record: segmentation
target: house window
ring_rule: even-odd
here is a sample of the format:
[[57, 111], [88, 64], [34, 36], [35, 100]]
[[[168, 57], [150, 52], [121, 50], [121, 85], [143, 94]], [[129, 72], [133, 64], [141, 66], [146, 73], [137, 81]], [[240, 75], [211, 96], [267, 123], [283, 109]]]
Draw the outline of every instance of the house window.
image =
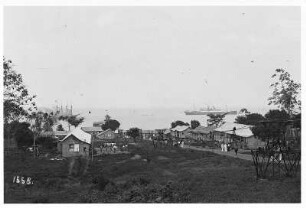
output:
[[79, 144], [69, 144], [69, 152], [79, 152]]

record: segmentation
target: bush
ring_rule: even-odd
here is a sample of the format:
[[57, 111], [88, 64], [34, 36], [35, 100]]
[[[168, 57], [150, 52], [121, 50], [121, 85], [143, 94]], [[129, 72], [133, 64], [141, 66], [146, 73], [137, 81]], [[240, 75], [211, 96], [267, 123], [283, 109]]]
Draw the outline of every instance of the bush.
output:
[[100, 175], [94, 178], [93, 177], [92, 183], [95, 184], [96, 184], [96, 185], [98, 189], [98, 190], [103, 191], [108, 183], [111, 181], [105, 177], [101, 174]]
[[51, 137], [38, 137], [36, 140], [37, 144], [41, 145], [43, 149], [45, 149], [49, 150], [56, 149], [57, 145], [56, 141]]

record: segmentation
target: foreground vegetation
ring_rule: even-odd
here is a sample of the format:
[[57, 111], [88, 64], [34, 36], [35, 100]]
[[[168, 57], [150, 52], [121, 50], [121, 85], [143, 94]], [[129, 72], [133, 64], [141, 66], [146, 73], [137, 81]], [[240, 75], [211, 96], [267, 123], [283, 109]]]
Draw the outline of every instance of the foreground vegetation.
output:
[[[35, 159], [30, 156], [7, 156], [4, 161], [5, 179], [5, 203], [105, 203], [112, 202], [117, 203], [140, 202], [165, 202], [176, 203], [180, 202], [219, 203], [236, 203], [240, 202], [249, 203], [257, 202], [264, 203], [272, 203], [301, 202], [301, 187], [300, 174], [294, 178], [283, 178], [276, 180], [257, 181], [254, 168], [251, 162], [219, 155], [209, 152], [203, 152], [177, 148], [165, 149], [160, 148], [154, 149], [150, 143], [143, 143], [129, 146], [130, 154], [106, 155], [100, 158], [96, 158], [94, 162], [90, 162], [86, 170], [86, 160], [77, 160], [74, 170], [69, 172], [69, 160], [58, 161], [47, 158], [41, 158]], [[31, 176], [34, 181], [33, 185], [26, 186], [12, 182], [14, 175]]]

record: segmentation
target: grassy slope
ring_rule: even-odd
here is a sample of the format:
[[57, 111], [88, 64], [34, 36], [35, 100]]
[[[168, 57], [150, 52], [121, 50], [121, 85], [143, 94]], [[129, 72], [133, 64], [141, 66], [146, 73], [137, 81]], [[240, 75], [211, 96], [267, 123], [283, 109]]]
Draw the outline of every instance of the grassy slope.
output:
[[[164, 185], [169, 181], [173, 181], [184, 184], [184, 189], [189, 190], [191, 194], [191, 202], [213, 203], [242, 202], [247, 203], [258, 202], [262, 203], [295, 202], [301, 202], [300, 177], [294, 178], [287, 178], [280, 180], [256, 181], [254, 168], [251, 162], [229, 157], [222, 156], [209, 152], [202, 152], [179, 149], [165, 150], [161, 149], [155, 150], [148, 146], [144, 148], [136, 147], [131, 147], [131, 153], [145, 156], [148, 150], [151, 162], [149, 163], [139, 160], [130, 160], [131, 155], [127, 154], [123, 155], [110, 155], [97, 159], [94, 163], [89, 166], [88, 173], [81, 178], [68, 177], [68, 164], [64, 161], [52, 161], [44, 159], [22, 158], [24, 159], [13, 157], [5, 158], [4, 166], [5, 174], [5, 202], [21, 203], [34, 202], [45, 202], [68, 203], [79, 202], [80, 194], [87, 194], [92, 187], [91, 179], [101, 173], [115, 183], [125, 183], [135, 176], [145, 176], [152, 179], [151, 183], [161, 184]], [[36, 179], [34, 186], [26, 188], [11, 182], [14, 175], [32, 176]]]

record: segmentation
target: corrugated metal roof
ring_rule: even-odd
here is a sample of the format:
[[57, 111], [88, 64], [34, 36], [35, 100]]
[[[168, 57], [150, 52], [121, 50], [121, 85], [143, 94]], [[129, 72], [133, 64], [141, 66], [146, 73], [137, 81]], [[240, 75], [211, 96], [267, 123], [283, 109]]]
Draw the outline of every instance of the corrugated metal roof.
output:
[[[223, 132], [229, 134], [234, 134], [243, 137], [248, 137], [253, 136], [253, 134], [251, 130], [252, 125], [246, 125], [242, 124], [232, 123], [226, 122], [228, 123], [225, 123], [221, 126], [215, 129], [214, 131]], [[236, 128], [236, 130], [235, 131], [232, 129]]]
[[43, 132], [39, 135], [42, 136], [65, 136], [70, 132], [66, 131], [45, 131], [47, 132]]
[[179, 132], [187, 130], [189, 127], [190, 126], [176, 126], [176, 127], [171, 129], [171, 131], [179, 131]]
[[86, 132], [101, 132], [104, 130], [100, 127], [81, 127], [82, 130]]
[[194, 133], [199, 133], [208, 134], [214, 130], [215, 129], [217, 128], [214, 126], [209, 126], [205, 127], [203, 126], [199, 126], [194, 129], [190, 131]]
[[164, 132], [164, 134], [168, 134], [171, 133], [170, 129], [166, 129]]
[[114, 132], [110, 129], [108, 129], [98, 134], [98, 136], [103, 134], [109, 131]]
[[75, 129], [70, 133], [63, 139], [59, 142], [62, 142], [70, 136], [72, 135], [74, 136], [81, 141], [85, 142], [89, 144], [91, 144], [91, 134], [87, 133], [84, 131], [79, 127]]

